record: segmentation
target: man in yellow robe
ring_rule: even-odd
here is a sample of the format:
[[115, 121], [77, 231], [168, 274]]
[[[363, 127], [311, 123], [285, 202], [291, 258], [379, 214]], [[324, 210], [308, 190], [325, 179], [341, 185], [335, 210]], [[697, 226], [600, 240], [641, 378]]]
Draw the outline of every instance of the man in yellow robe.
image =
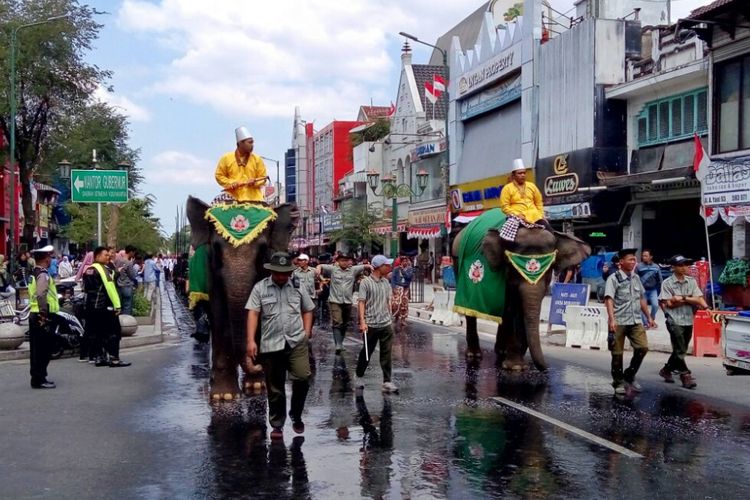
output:
[[235, 130], [237, 147], [235, 151], [227, 153], [221, 157], [216, 168], [215, 177], [220, 186], [238, 202], [257, 201], [264, 201], [262, 189], [268, 179], [266, 167], [260, 156], [253, 153], [254, 145], [254, 139], [246, 127], [240, 127]]
[[504, 186], [501, 193], [500, 202], [500, 207], [507, 216], [516, 216], [529, 223], [536, 223], [544, 218], [544, 211], [543, 207], [542, 196], [537, 186], [530, 182], [526, 182], [526, 169], [521, 158], [514, 160], [514, 167], [511, 173], [511, 182]]

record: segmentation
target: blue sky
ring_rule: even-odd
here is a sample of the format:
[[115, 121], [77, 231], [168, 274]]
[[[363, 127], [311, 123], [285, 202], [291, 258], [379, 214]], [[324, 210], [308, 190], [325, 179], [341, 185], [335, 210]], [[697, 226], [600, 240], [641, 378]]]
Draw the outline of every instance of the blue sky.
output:
[[[294, 107], [301, 106], [303, 118], [320, 128], [334, 119], [354, 119], [361, 104], [387, 105], [395, 99], [400, 69], [401, 30], [431, 42], [481, 5], [482, 0], [453, 0], [448, 2], [384, 0], [276, 0], [272, 3], [246, 0], [99, 0], [86, 2], [107, 14], [97, 17], [104, 27], [88, 60], [113, 72], [114, 93], [98, 92], [99, 97], [116, 106], [131, 119], [131, 146], [142, 149], [141, 163], [146, 179], [140, 194], [153, 194], [157, 201], [155, 210], [167, 235], [173, 233], [176, 207], [184, 203], [188, 193], [208, 201], [220, 191], [212, 176], [219, 156], [234, 149], [233, 128], [246, 124], [256, 137], [256, 153], [282, 161], [284, 152], [290, 147]], [[707, 2], [699, 0], [673, 0], [677, 16]], [[427, 63], [431, 49], [413, 45], [415, 63]], [[572, 7], [573, 0], [552, 0], [552, 5], [563, 12]], [[275, 164], [266, 161], [273, 182], [275, 178]]]

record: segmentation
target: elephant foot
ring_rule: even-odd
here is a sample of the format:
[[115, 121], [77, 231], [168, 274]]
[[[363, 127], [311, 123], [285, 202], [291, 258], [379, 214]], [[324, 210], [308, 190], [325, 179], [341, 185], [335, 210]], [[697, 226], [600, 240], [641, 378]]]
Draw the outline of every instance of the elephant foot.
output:
[[213, 402], [230, 401], [238, 400], [242, 397], [240, 393], [234, 393], [228, 392], [224, 393], [218, 392], [211, 392], [211, 399]]
[[248, 379], [243, 382], [243, 392], [249, 396], [262, 394], [266, 391], [266, 387], [265, 382], [261, 380], [256, 380]]
[[523, 371], [527, 369], [526, 365], [522, 359], [505, 359], [502, 363], [502, 369], [518, 373]]
[[241, 393], [236, 378], [236, 374], [220, 372], [213, 374], [210, 386], [210, 397], [212, 401], [228, 401], [239, 400], [241, 397]]
[[481, 360], [483, 356], [481, 349], [477, 348], [478, 349], [473, 349], [467, 348], [465, 355], [466, 359], [469, 360]]

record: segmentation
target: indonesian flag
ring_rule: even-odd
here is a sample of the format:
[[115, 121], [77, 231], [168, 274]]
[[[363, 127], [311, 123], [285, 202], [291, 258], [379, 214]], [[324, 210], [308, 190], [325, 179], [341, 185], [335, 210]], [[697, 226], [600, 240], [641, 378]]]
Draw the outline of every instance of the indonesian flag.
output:
[[425, 95], [428, 100], [433, 104], [437, 102], [439, 95], [434, 88], [433, 82], [427, 81], [429, 82], [425, 82]]
[[446, 81], [444, 77], [440, 75], [434, 75], [433, 80], [433, 87], [439, 97], [441, 93], [446, 91], [446, 87], [447, 85]]
[[391, 117], [395, 115], [396, 109], [395, 103], [391, 102], [387, 115], [387, 117]]
[[710, 164], [710, 160], [704, 149], [699, 137], [696, 133], [694, 137], [695, 147], [693, 166], [696, 178], [700, 181], [702, 181], [706, 175]]

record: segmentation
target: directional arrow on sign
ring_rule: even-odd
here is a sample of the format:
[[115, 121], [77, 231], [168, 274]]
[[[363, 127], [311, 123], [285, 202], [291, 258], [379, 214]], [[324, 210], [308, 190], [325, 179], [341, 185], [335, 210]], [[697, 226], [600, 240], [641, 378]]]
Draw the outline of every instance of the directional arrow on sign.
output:
[[76, 189], [76, 191], [80, 191], [80, 190], [84, 185], [84, 183], [80, 177], [77, 177], [74, 182], [74, 186]]

